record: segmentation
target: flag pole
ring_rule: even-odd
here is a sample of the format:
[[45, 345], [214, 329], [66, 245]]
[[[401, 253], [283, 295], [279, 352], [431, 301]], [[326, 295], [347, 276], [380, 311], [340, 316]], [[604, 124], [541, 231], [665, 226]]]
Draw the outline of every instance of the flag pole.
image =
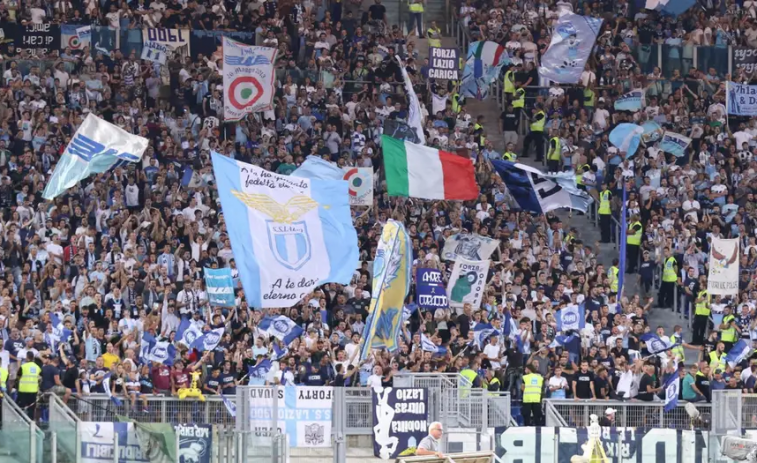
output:
[[626, 266], [626, 250], [627, 228], [627, 195], [626, 180], [621, 173], [622, 185], [622, 195], [621, 218], [620, 225], [621, 229], [620, 234], [620, 243], [618, 243], [619, 249], [619, 265], [618, 290], [616, 302], [620, 303], [621, 296], [623, 291], [624, 277]]

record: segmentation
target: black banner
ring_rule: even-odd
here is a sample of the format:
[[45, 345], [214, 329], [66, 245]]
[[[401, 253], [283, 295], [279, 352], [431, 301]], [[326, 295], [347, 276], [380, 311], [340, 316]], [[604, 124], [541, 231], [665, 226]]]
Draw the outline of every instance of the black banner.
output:
[[373, 394], [374, 454], [377, 458], [387, 459], [410, 455], [414, 455], [419, 442], [428, 434], [428, 400], [426, 388], [395, 388], [389, 387], [381, 389], [374, 389]]
[[52, 51], [56, 51], [60, 49], [60, 45], [61, 33], [59, 25], [50, 23], [44, 23], [42, 24], [28, 24], [18, 26], [15, 42], [16, 47], [21, 51], [28, 50], [31, 54], [39, 56], [46, 55]]
[[222, 44], [222, 38], [225, 36], [247, 45], [255, 45], [255, 34], [252, 32], [238, 31], [212, 31], [194, 30], [190, 36], [190, 46], [193, 56], [197, 56], [201, 53], [209, 58]]
[[407, 141], [413, 143], [421, 143], [414, 129], [407, 124], [403, 122], [391, 119], [385, 119], [383, 122], [383, 134], [399, 140]]
[[747, 73], [751, 73], [755, 71], [755, 67], [757, 64], [757, 49], [733, 47], [733, 65], [737, 68], [743, 68]]

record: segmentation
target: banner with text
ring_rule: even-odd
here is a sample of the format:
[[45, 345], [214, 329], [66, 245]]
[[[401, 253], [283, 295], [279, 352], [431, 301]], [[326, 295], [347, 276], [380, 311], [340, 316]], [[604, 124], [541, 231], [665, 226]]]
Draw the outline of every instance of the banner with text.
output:
[[386, 460], [403, 456], [414, 455], [419, 442], [428, 434], [428, 400], [426, 388], [399, 388], [387, 387], [373, 389], [373, 420], [374, 442], [374, 456]]
[[462, 308], [466, 303], [470, 303], [473, 309], [476, 310], [480, 307], [483, 297], [487, 277], [490, 264], [490, 260], [478, 261], [470, 261], [459, 257], [456, 261], [447, 286], [447, 292], [450, 306], [454, 308]]
[[21, 52], [28, 50], [32, 55], [39, 56], [43, 56], [53, 51], [59, 51], [61, 43], [61, 30], [59, 25], [50, 23], [34, 24], [28, 24], [20, 26], [16, 29], [18, 36], [15, 40], [16, 48]]
[[332, 443], [331, 436], [333, 396], [333, 388], [324, 386], [315, 387], [305, 386], [289, 386], [276, 389], [277, 396], [274, 400], [274, 389], [253, 387], [249, 390], [250, 398], [250, 424], [252, 432], [265, 435], [270, 435], [273, 422], [273, 401], [277, 399], [277, 413], [276, 424], [279, 432], [289, 436], [290, 445], [294, 447], [330, 447]]
[[209, 303], [213, 306], [231, 307], [235, 307], [235, 301], [234, 286], [231, 268], [216, 269], [204, 268], [205, 280]]
[[179, 424], [175, 426], [177, 439], [179, 440], [179, 463], [210, 463], [212, 450], [212, 425]]
[[184, 58], [190, 56], [190, 31], [185, 29], [150, 28], [142, 29], [143, 43], [142, 59], [146, 59], [163, 64], [169, 59]]
[[428, 77], [434, 79], [453, 80], [457, 81], [460, 77], [459, 74], [460, 70], [459, 53], [456, 48], [445, 48], [429, 47], [430, 54], [429, 58], [430, 62], [430, 67], [428, 71]]
[[756, 49], [741, 47], [733, 47], [733, 66], [736, 68], [743, 68], [746, 73], [750, 74], [757, 69], [757, 51]]
[[710, 251], [709, 268], [709, 273], [707, 283], [707, 290], [710, 295], [737, 295], [739, 291], [740, 262], [739, 255], [739, 239], [720, 239], [712, 236]]
[[[112, 462], [116, 461], [115, 454], [115, 435], [118, 435], [118, 463], [170, 463], [167, 456], [161, 452], [153, 453], [151, 446], [142, 444], [147, 442], [140, 442], [137, 429], [133, 423], [129, 422], [81, 422], [78, 429], [81, 443], [81, 454], [80, 463], [101, 463], [105, 461]], [[149, 441], [149, 436], [142, 436]], [[155, 449], [159, 451], [158, 445]]]
[[726, 83], [727, 94], [726, 105], [726, 111], [729, 115], [752, 116], [757, 116], [757, 85], [752, 85], [738, 84], [730, 81]]
[[224, 37], [223, 48], [223, 78], [224, 118], [228, 121], [237, 121], [253, 113], [267, 111], [272, 108], [272, 102], [275, 91], [274, 86], [275, 75], [273, 66], [277, 52], [276, 48], [250, 46]]
[[445, 308], [449, 307], [449, 303], [445, 288], [441, 271], [439, 270], [427, 268], [418, 268], [416, 274], [416, 290], [417, 302], [420, 307], [430, 309]]
[[665, 131], [660, 143], [660, 148], [665, 152], [670, 153], [678, 157], [684, 156], [688, 147], [691, 143], [692, 139], [686, 136], [673, 132]]

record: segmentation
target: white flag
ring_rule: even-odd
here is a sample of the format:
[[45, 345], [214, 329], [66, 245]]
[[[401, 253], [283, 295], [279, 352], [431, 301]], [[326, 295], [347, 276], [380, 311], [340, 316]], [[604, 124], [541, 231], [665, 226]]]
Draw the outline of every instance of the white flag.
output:
[[271, 110], [274, 93], [274, 88], [273, 84], [275, 75], [273, 65], [277, 52], [275, 48], [251, 46], [223, 37], [223, 75], [224, 119], [229, 120], [240, 120], [248, 114]]
[[480, 307], [483, 297], [490, 264], [490, 260], [478, 261], [469, 261], [465, 259], [459, 258], [456, 261], [448, 283], [447, 290], [450, 307], [456, 308], [463, 307], [465, 303], [470, 303], [475, 311]]
[[737, 295], [739, 291], [740, 262], [739, 255], [739, 239], [721, 239], [713, 237], [711, 243], [710, 251], [708, 285], [707, 290], [710, 295]]
[[401, 70], [405, 86], [405, 91], [408, 103], [408, 125], [414, 129], [419, 139], [419, 144], [425, 145], [426, 141], [423, 129], [422, 112], [418, 98], [413, 88], [413, 86], [404, 64], [397, 55], [397, 59]]

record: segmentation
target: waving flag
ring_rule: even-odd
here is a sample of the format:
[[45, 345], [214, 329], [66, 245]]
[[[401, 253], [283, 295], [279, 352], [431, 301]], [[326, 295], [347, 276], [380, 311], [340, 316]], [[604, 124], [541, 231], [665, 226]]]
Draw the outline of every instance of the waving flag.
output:
[[511, 63], [509, 56], [505, 48], [497, 43], [492, 41], [478, 41], [470, 43], [467, 54], [466, 61], [461, 82], [461, 92], [462, 96], [483, 100], [487, 98], [490, 84], [498, 78], [501, 71], [502, 67]]
[[64, 343], [68, 342], [73, 333], [72, 331], [65, 327], [63, 320], [60, 320], [58, 316], [54, 313], [51, 313], [50, 317], [51, 323], [53, 326], [53, 334], [57, 337], [59, 341]]
[[421, 347], [424, 352], [432, 352], [436, 356], [443, 356], [447, 354], [447, 349], [442, 346], [438, 346], [429, 338], [424, 334], [426, 333], [421, 333]]
[[420, 144], [425, 146], [426, 140], [423, 128], [423, 118], [421, 106], [407, 71], [404, 64], [400, 59], [399, 55], [395, 55], [399, 65], [403, 79], [405, 94], [407, 98], [408, 114], [407, 124], [414, 129]]
[[692, 139], [683, 135], [665, 130], [659, 147], [665, 152], [670, 153], [677, 157], [681, 157], [685, 155], [686, 150], [691, 143]]
[[635, 154], [641, 141], [641, 137], [644, 132], [642, 127], [635, 124], [627, 123], [621, 123], [612, 130], [609, 136], [609, 141], [620, 151], [626, 153], [626, 158], [629, 158]]
[[226, 395], [222, 394], [222, 400], [230, 416], [236, 418], [236, 403], [230, 399]]
[[753, 350], [751, 346], [747, 340], [741, 339], [735, 343], [726, 355], [726, 360], [731, 367], [733, 368], [747, 358], [752, 354]]
[[412, 277], [411, 272], [413, 259], [412, 252], [412, 244], [403, 224], [390, 219], [383, 228], [374, 260], [373, 269], [373, 279], [370, 310], [363, 334], [364, 343], [362, 347], [360, 358], [365, 359], [372, 349], [385, 348], [392, 353], [399, 348], [399, 339], [405, 300], [409, 291]]
[[105, 390], [106, 394], [109, 398], [112, 403], [117, 406], [121, 406], [123, 403], [120, 398], [112, 395], [111, 385], [110, 384], [111, 372], [108, 372], [103, 376], [102, 385]]
[[500, 332], [493, 327], [490, 323], [477, 323], [473, 330], [474, 332], [474, 338], [472, 344], [482, 350], [485, 347], [487, 340], [493, 336], [500, 336]]
[[295, 305], [318, 286], [331, 282], [348, 285], [358, 264], [359, 256], [356, 230], [352, 222], [347, 181], [308, 179], [275, 174], [253, 165], [240, 162], [213, 152], [212, 160], [225, 220], [245, 294], [252, 308], [283, 308]]
[[664, 130], [660, 124], [654, 121], [648, 121], [641, 125], [643, 132], [640, 140], [647, 144], [655, 142], [661, 139], [664, 134]]
[[344, 175], [344, 171], [336, 165], [317, 156], [312, 155], [308, 155], [304, 162], [289, 175], [291, 176], [311, 179], [330, 180], [342, 180]]
[[196, 340], [198, 338], [202, 336], [203, 334], [202, 328], [198, 324], [193, 322], [188, 318], [182, 317], [182, 321], [177, 332], [176, 339], [179, 339], [179, 343], [180, 342], [188, 347], [192, 345]]
[[274, 317], [269, 316], [262, 319], [258, 327], [270, 336], [274, 336], [288, 346], [296, 339], [300, 337], [304, 332], [303, 328], [298, 325], [291, 319], [282, 315]]
[[286, 347], [282, 349], [278, 344], [279, 343], [273, 343], [272, 349], [273, 353], [271, 357], [272, 360], [279, 360], [283, 358], [289, 354], [289, 349]]
[[418, 304], [413, 303], [409, 303], [411, 304], [406, 304], [403, 308], [403, 316], [402, 318], [403, 322], [408, 320], [412, 317], [413, 313], [417, 312], [419, 308]]
[[60, 195], [92, 174], [107, 172], [119, 162], [136, 162], [140, 160], [149, 143], [148, 139], [128, 133], [124, 130], [89, 113], [70, 141], [59, 161], [43, 193], [45, 199], [50, 200]]
[[568, 336], [564, 335], [557, 335], [553, 341], [549, 346], [551, 348], [564, 347], [570, 344], [577, 337], [572, 334]]
[[569, 172], [557, 173], [545, 173], [524, 164], [496, 160], [491, 162], [497, 172], [520, 207], [525, 210], [537, 213], [544, 213], [561, 208], [575, 209], [583, 212], [587, 211], [593, 200], [589, 194], [577, 187], [575, 174]]
[[250, 383], [256, 382], [257, 383], [264, 383], [272, 367], [271, 360], [265, 359], [256, 364], [248, 367], [248, 376], [250, 379]]
[[569, 13], [558, 18], [548, 49], [541, 58], [541, 65], [538, 71], [541, 76], [556, 82], [567, 84], [575, 84], [579, 82], [603, 21], [601, 19]]
[[574, 330], [576, 331], [585, 328], [585, 307], [583, 303], [579, 305], [569, 305], [556, 312], [555, 316], [557, 323], [557, 330], [564, 332]]
[[143, 332], [141, 341], [140, 346], [140, 350], [139, 357], [141, 362], [144, 363], [150, 362], [150, 353], [157, 341], [153, 335], [147, 332]]
[[518, 325], [516, 321], [512, 316], [509, 310], [505, 312], [503, 328], [504, 335], [513, 341], [517, 337], [518, 329]]
[[655, 334], [650, 332], [642, 335], [638, 338], [642, 341], [645, 342], [647, 350], [654, 355], [664, 352], [673, 348], [680, 345], [680, 337], [679, 342], [675, 343], [671, 341], [667, 341], [661, 338]]
[[676, 408], [679, 394], [680, 380], [677, 372], [673, 372], [666, 380], [663, 385], [663, 389], [665, 392], [665, 401], [664, 410], [667, 412], [672, 410]]
[[277, 52], [276, 48], [250, 46], [223, 36], [223, 83], [224, 119], [228, 121], [238, 121], [250, 114], [271, 110], [274, 92], [274, 63]]
[[620, 96], [615, 100], [614, 109], [618, 111], [627, 111], [636, 112], [640, 110], [644, 102], [644, 89], [635, 89]]
[[170, 341], [160, 341], [153, 344], [147, 356], [147, 360], [169, 366], [173, 366], [176, 356], [176, 347]]
[[191, 344], [190, 348], [195, 349], [201, 352], [210, 351], [214, 350], [220, 342], [224, 334], [225, 328], [219, 328], [206, 332], [201, 336], [195, 339], [195, 341]]
[[235, 301], [234, 286], [231, 269], [229, 268], [216, 269], [204, 268], [204, 274], [209, 303], [214, 306], [227, 307], [235, 307]]

